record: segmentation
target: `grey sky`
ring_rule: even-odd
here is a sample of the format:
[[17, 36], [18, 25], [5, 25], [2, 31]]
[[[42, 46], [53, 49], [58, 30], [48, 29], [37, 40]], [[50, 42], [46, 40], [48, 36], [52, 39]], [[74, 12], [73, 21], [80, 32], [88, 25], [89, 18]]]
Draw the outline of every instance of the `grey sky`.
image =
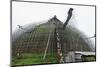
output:
[[[57, 18], [63, 22], [65, 22], [65, 21], [67, 17], [67, 13], [70, 7], [71, 9], [71, 7], [74, 8], [73, 16], [72, 19], [69, 24], [71, 24], [78, 28], [80, 30], [86, 35], [89, 37], [93, 36], [95, 33], [95, 7], [83, 6], [67, 5], [51, 4], [35, 3], [18, 2], [13, 2], [12, 5], [12, 23], [13, 21], [12, 26], [12, 30], [14, 31], [17, 27], [17, 25], [22, 25], [22, 26], [27, 24], [34, 23], [38, 23], [38, 22], [47, 20], [51, 18], [55, 15], [57, 16]], [[94, 41], [94, 38], [91, 40]]]

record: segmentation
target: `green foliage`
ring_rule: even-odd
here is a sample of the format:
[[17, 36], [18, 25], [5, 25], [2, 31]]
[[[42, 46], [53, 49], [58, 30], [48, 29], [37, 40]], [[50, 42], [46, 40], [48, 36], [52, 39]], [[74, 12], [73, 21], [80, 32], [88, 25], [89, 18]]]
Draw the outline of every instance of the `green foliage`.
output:
[[26, 53], [21, 56], [19, 57], [21, 58], [17, 57], [13, 57], [12, 59], [13, 65], [18, 65], [31, 64], [41, 64], [46, 63], [44, 64], [49, 63], [57, 63], [56, 58], [55, 56], [50, 54], [51, 53], [48, 53], [45, 60], [43, 60], [43, 54], [39, 53], [32, 53], [34, 54], [30, 53]]
[[82, 61], [86, 62], [95, 61], [96, 61], [96, 56], [94, 55], [83, 55], [82, 57]]

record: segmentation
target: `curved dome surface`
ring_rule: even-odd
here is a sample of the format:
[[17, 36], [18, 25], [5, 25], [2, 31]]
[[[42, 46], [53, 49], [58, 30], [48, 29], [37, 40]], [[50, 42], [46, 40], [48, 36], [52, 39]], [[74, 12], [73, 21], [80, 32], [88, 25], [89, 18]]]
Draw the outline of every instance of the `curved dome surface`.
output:
[[[60, 20], [55, 17], [54, 17], [52, 18], [46, 22], [42, 23], [44, 24], [35, 25], [37, 26], [33, 25], [30, 25], [22, 29], [25, 29], [23, 30], [19, 30], [14, 33], [13, 38], [14, 38], [12, 42], [12, 55], [16, 57], [22, 56], [24, 56], [22, 55], [27, 56], [26, 54], [30, 54], [28, 56], [29, 58], [32, 53], [32, 58], [34, 58], [34, 61], [33, 59], [31, 60], [35, 62], [29, 62], [33, 64], [46, 63], [58, 63], [58, 58], [57, 60], [58, 53], [57, 55], [58, 41], [56, 41], [59, 40], [60, 46], [59, 44], [59, 46], [61, 49], [63, 56], [67, 54], [69, 53], [67, 52], [74, 51], [93, 51], [91, 47], [91, 43], [92, 44], [88, 39], [86, 39], [87, 37], [81, 32], [75, 28], [69, 25], [67, 26], [65, 30], [62, 29], [63, 25], [63, 24]], [[44, 61], [43, 60], [43, 59], [45, 55], [46, 52], [46, 58], [49, 58]], [[57, 37], [58, 34], [59, 35], [59, 39], [58, 40]], [[58, 33], [57, 35], [56, 34], [56, 30]]]
[[[15, 38], [12, 44], [13, 48], [14, 48], [13, 51], [15, 53], [19, 51], [19, 50], [23, 52], [28, 52], [27, 50], [29, 49], [29, 53], [30, 52], [35, 52], [31, 50], [38, 50], [42, 51], [39, 49], [43, 48], [45, 49], [46, 43], [48, 39], [46, 38], [48, 38], [49, 30], [53, 30], [51, 38], [52, 38], [53, 42], [53, 43], [55, 43], [54, 38], [54, 31], [55, 25], [53, 24], [57, 24], [58, 28], [61, 28], [63, 24], [61, 21], [54, 17], [52, 18], [45, 23], [38, 25], [37, 26], [33, 25], [32, 24], [25, 27], [24, 30], [20, 29], [16, 31], [12, 37]], [[62, 30], [58, 29], [60, 36], [61, 40], [62, 48], [64, 48], [64, 51], [73, 51], [71, 50], [80, 51], [91, 51], [91, 49], [89, 45], [92, 43], [88, 43], [90, 42], [84, 38], [87, 37], [81, 33], [81, 32], [74, 28], [70, 26], [68, 26], [65, 31], [60, 31]], [[37, 49], [33, 47], [37, 47], [35, 46], [40, 47]], [[54, 45], [56, 44], [54, 44], [52, 44]], [[44, 47], [43, 46], [44, 44]]]

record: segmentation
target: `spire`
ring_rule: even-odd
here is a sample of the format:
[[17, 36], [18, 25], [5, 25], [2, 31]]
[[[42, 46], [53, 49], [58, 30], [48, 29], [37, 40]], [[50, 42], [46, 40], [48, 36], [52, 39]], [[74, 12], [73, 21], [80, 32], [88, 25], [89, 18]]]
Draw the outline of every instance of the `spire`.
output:
[[54, 17], [53, 17], [49, 20], [53, 20], [56, 21], [61, 22], [57, 17], [55, 14]]

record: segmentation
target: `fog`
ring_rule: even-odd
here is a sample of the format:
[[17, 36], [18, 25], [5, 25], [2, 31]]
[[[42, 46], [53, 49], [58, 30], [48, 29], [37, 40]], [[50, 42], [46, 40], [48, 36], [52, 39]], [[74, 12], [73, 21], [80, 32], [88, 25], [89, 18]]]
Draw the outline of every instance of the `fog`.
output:
[[[52, 4], [35, 3], [21, 2], [14, 2], [16, 1], [12, 2], [12, 31], [14, 31], [18, 28], [17, 24], [18, 25], [24, 26], [28, 24], [33, 24], [44, 23], [43, 21], [49, 20], [51, 18], [55, 15], [56, 15], [58, 19], [62, 21], [64, 23], [66, 21], [67, 17], [67, 13], [69, 9], [69, 8], [73, 8], [74, 9], [73, 11], [73, 15], [69, 23], [69, 25], [71, 25], [75, 27], [85, 34], [88, 37], [90, 37], [94, 35], [95, 33], [95, 7], [85, 6], [68, 5]], [[95, 43], [95, 39], [94, 38], [90, 39], [94, 42], [92, 43]]]

